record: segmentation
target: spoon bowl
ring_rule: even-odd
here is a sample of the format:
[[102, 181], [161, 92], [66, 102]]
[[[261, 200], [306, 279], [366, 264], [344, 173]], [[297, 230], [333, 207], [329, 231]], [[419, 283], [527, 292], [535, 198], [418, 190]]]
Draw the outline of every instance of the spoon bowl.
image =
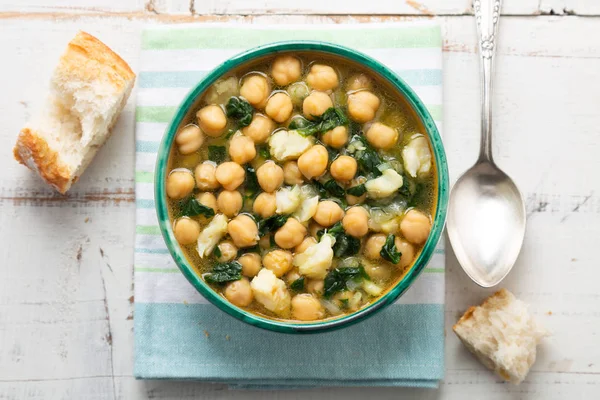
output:
[[484, 160], [478, 162], [457, 181], [451, 192], [448, 213], [448, 234], [458, 261], [472, 280], [483, 287], [495, 286], [509, 273], [517, 258], [524, 239], [526, 223], [526, 211], [522, 196], [512, 179], [490, 161]]

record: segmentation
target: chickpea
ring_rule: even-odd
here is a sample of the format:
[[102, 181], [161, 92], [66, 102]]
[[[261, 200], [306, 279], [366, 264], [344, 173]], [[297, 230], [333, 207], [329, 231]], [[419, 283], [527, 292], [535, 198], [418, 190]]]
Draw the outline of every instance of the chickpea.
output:
[[363, 90], [358, 92], [352, 93], [348, 96], [348, 111], [350, 118], [360, 123], [365, 123], [371, 121], [375, 116], [376, 112], [381, 104], [379, 98], [370, 91]]
[[257, 244], [258, 240], [258, 228], [255, 221], [247, 215], [241, 215], [237, 216], [228, 223], [228, 232], [232, 239], [234, 244], [239, 248], [251, 247]]
[[242, 278], [242, 279], [228, 283], [226, 287], [224, 293], [228, 301], [237, 306], [242, 307], [248, 306], [252, 303], [253, 299], [253, 293], [249, 282], [247, 278]]
[[382, 281], [389, 280], [391, 276], [391, 269], [388, 264], [378, 263], [364, 263], [363, 266], [368, 276], [372, 279], [378, 281]]
[[400, 261], [397, 265], [401, 268], [404, 268], [408, 266], [413, 262], [415, 255], [415, 250], [413, 246], [409, 243], [407, 241], [403, 240], [396, 236], [395, 240], [395, 244], [397, 251], [401, 253]]
[[262, 267], [261, 264], [261, 256], [256, 253], [246, 253], [241, 256], [238, 260], [242, 266], [242, 274], [245, 276], [250, 278], [256, 276]]
[[286, 86], [293, 82], [297, 81], [300, 77], [302, 73], [302, 66], [299, 59], [290, 55], [281, 55], [276, 57], [273, 63], [271, 74], [276, 84], [282, 86]]
[[222, 262], [228, 262], [233, 260], [237, 257], [237, 253], [238, 249], [231, 241], [223, 241], [217, 246], [221, 253], [221, 256], [217, 257], [217, 261]]
[[354, 178], [356, 174], [357, 170], [357, 162], [352, 156], [342, 155], [335, 159], [332, 163], [330, 167], [330, 172], [333, 178], [341, 182], [347, 182]]
[[196, 114], [199, 126], [206, 135], [213, 137], [219, 137], [224, 131], [227, 124], [227, 118], [223, 110], [217, 105], [208, 105], [199, 110]]
[[[346, 201], [347, 201], [349, 205], [354, 205], [362, 203], [366, 200], [367, 194], [365, 193], [362, 195], [357, 197], [349, 194], [346, 195]], [[349, 187], [353, 187], [362, 184], [364, 184], [367, 180], [366, 178], [361, 176], [354, 179], [350, 182]]]
[[256, 149], [253, 140], [249, 137], [240, 135], [232, 138], [230, 142], [229, 149], [229, 153], [233, 161], [241, 165], [249, 162], [255, 158], [256, 154]]
[[217, 200], [218, 208], [222, 213], [228, 217], [233, 217], [239, 213], [242, 208], [243, 204], [243, 198], [240, 192], [236, 190], [233, 191], [223, 190], [218, 196]]
[[251, 138], [255, 143], [260, 144], [264, 143], [269, 137], [275, 128], [275, 123], [269, 118], [261, 114], [254, 114], [254, 115], [250, 124], [242, 129], [242, 133], [246, 136]]
[[245, 176], [245, 170], [238, 164], [234, 162], [224, 162], [217, 167], [215, 173], [216, 180], [227, 190], [234, 190], [244, 182]]
[[259, 108], [263, 108], [265, 105], [270, 92], [269, 84], [266, 78], [262, 75], [254, 74], [244, 79], [240, 91], [240, 95], [246, 99], [252, 106]]
[[166, 183], [166, 192], [168, 196], [173, 199], [181, 199], [185, 197], [191, 193], [194, 188], [194, 178], [189, 170], [179, 169], [178, 170], [174, 170], [168, 175]]
[[276, 232], [274, 237], [276, 244], [280, 247], [285, 249], [289, 249], [294, 247], [300, 244], [303, 240], [307, 233], [307, 229], [299, 221], [294, 218], [288, 218], [285, 224], [280, 228]]
[[291, 301], [292, 312], [292, 316], [296, 319], [304, 321], [309, 321], [321, 319], [325, 316], [324, 310], [319, 300], [310, 294], [304, 293], [303, 294], [299, 294], [293, 297]]
[[286, 90], [292, 100], [294, 106], [301, 106], [305, 98], [309, 95], [310, 91], [306, 83], [302, 82], [297, 82], [290, 85]]
[[284, 178], [284, 182], [289, 185], [298, 185], [304, 182], [303, 176], [300, 170], [296, 161], [287, 161], [283, 167]]
[[283, 92], [278, 92], [271, 96], [268, 100], [265, 109], [266, 114], [276, 122], [282, 123], [289, 119], [291, 115], [293, 108], [292, 100], [288, 94]]
[[310, 179], [321, 176], [326, 171], [328, 160], [328, 153], [326, 148], [321, 145], [315, 145], [302, 154], [299, 158], [297, 162], [299, 169], [306, 178], [310, 180]]
[[195, 169], [195, 179], [196, 185], [200, 190], [207, 191], [218, 189], [220, 185], [216, 178], [216, 169], [215, 165], [211, 162], [204, 162], [204, 163], [197, 165]]
[[270, 193], [274, 192], [282, 185], [284, 177], [283, 169], [273, 161], [267, 161], [257, 169], [256, 174], [258, 182], [261, 187], [265, 192]]
[[388, 126], [378, 122], [376, 122], [368, 129], [366, 133], [366, 137], [369, 143], [376, 148], [386, 150], [391, 148], [397, 143], [398, 139], [398, 131]]
[[322, 226], [317, 223], [314, 220], [309, 223], [309, 225], [308, 229], [310, 236], [311, 236], [316, 239], [318, 239], [318, 235], [319, 231], [321, 231], [325, 229], [326, 228]]
[[362, 207], [356, 206], [358, 207], [353, 207], [347, 210], [342, 222], [343, 227], [346, 233], [356, 238], [360, 238], [367, 234], [369, 229], [368, 224], [368, 212]]
[[275, 214], [276, 210], [276, 198], [275, 194], [271, 193], [261, 192], [255, 199], [253, 205], [253, 212], [258, 215], [262, 218], [267, 218]]
[[200, 234], [200, 224], [196, 221], [188, 217], [183, 217], [178, 219], [174, 222], [173, 229], [174, 236], [181, 245], [188, 245], [196, 242]]
[[371, 79], [366, 74], [360, 73], [350, 77], [347, 82], [347, 91], [354, 91], [362, 89], [372, 90], [372, 83]]
[[204, 141], [204, 135], [198, 126], [192, 124], [185, 126], [182, 130], [178, 132], [175, 138], [175, 142], [178, 146], [178, 150], [180, 154], [187, 155], [196, 152], [202, 145]]
[[317, 91], [314, 91], [304, 99], [303, 104], [303, 113], [305, 117], [309, 119], [313, 119], [322, 115], [329, 108], [333, 107], [333, 103], [329, 95], [325, 93]]
[[315, 295], [320, 294], [318, 295], [323, 294], [324, 290], [324, 280], [320, 280], [310, 279], [305, 284], [307, 291]]
[[317, 210], [313, 218], [317, 223], [325, 227], [329, 227], [333, 225], [339, 221], [344, 217], [344, 212], [340, 206], [335, 202], [330, 200], [320, 201], [317, 207]]
[[218, 211], [217, 199], [216, 199], [215, 195], [209, 192], [202, 192], [204, 193], [200, 193], [196, 196], [196, 200], [201, 204], [212, 209], [215, 213], [215, 215]]
[[313, 64], [310, 69], [310, 71], [306, 78], [306, 81], [309, 86], [314, 89], [323, 91], [335, 89], [339, 85], [339, 81], [338, 76], [335, 70], [331, 67], [326, 65], [318, 64]]
[[400, 229], [404, 237], [410, 242], [416, 244], [423, 244], [427, 239], [431, 229], [431, 223], [428, 216], [418, 210], [412, 209], [405, 215], [400, 224]]
[[291, 252], [277, 249], [269, 252], [264, 256], [262, 261], [265, 268], [271, 270], [278, 278], [282, 276], [288, 272], [292, 267], [293, 256]]
[[373, 260], [381, 260], [381, 256], [380, 253], [384, 244], [386, 240], [386, 236], [383, 234], [373, 234], [366, 242], [365, 247], [363, 252], [366, 257]]
[[295, 247], [294, 252], [297, 254], [304, 252], [307, 248], [315, 244], [317, 244], [317, 240], [311, 236], [309, 236], [305, 238], [304, 239], [300, 244]]
[[348, 139], [348, 129], [344, 126], [338, 126], [333, 129], [328, 131], [323, 134], [322, 139], [324, 143], [334, 148], [338, 149], [342, 147], [347, 143]]

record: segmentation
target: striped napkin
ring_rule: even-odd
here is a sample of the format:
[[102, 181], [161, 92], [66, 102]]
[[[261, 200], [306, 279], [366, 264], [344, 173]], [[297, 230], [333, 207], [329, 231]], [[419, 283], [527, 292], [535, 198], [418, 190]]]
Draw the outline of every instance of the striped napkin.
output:
[[136, 204], [135, 277], [135, 377], [147, 379], [188, 379], [227, 383], [236, 388], [331, 386], [403, 386], [436, 387], [444, 372], [444, 281], [445, 259], [443, 246], [438, 247], [431, 262], [414, 284], [399, 301], [365, 321], [339, 331], [308, 335], [288, 335], [265, 331], [242, 323], [209, 304], [185, 279], [171, 258], [160, 234], [153, 199], [153, 175], [159, 142], [176, 108], [187, 92], [211, 69], [229, 57], [252, 47], [280, 40], [302, 39], [330, 41], [360, 50], [381, 61], [399, 74], [420, 96], [439, 126], [442, 115], [442, 67], [441, 36], [439, 26], [427, 23], [276, 26], [203, 25], [154, 28], [143, 32], [136, 113]]

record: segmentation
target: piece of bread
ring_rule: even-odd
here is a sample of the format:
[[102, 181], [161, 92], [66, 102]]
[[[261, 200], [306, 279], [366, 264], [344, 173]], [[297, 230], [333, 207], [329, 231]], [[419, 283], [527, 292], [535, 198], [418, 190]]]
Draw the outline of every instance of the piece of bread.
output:
[[134, 84], [135, 76], [128, 64], [98, 39], [84, 32], [79, 32], [68, 45], [55, 70], [51, 82], [50, 93], [42, 114], [35, 120], [28, 123], [20, 132], [14, 151], [15, 159], [39, 174], [41, 178], [60, 192], [64, 194], [79, 177], [109, 136], [111, 129], [126, 103]]
[[548, 332], [533, 320], [528, 311], [525, 303], [515, 298], [513, 294], [506, 289], [502, 289], [486, 299], [481, 306], [470, 307], [454, 326], [453, 330], [466, 347], [486, 366], [494, 371], [505, 380], [518, 384], [524, 380], [530, 368], [536, 360], [536, 347], [543, 337], [548, 336]]

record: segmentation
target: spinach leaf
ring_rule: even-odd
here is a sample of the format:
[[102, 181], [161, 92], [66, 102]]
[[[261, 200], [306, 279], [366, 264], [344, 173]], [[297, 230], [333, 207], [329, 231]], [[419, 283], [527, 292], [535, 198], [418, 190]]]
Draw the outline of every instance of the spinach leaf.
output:
[[358, 281], [362, 279], [370, 280], [362, 265], [361, 265], [357, 267], [336, 268], [329, 271], [324, 280], [324, 297], [327, 298], [338, 292], [346, 290], [348, 281]]
[[213, 251], [214, 255], [218, 258], [222, 257], [222, 253], [219, 247], [220, 246], [216, 246]]
[[257, 151], [260, 156], [261, 157], [267, 159], [271, 158], [270, 153], [268, 148], [266, 145], [262, 145], [257, 147]]
[[222, 163], [226, 158], [226, 150], [225, 146], [208, 146], [209, 157], [208, 158], [212, 161], [218, 164]]
[[259, 184], [257, 179], [256, 172], [254, 168], [248, 165], [245, 168], [246, 172], [245, 177], [245, 188], [249, 195], [253, 195], [258, 192], [259, 188]]
[[371, 146], [363, 136], [359, 135], [355, 135], [351, 140], [351, 142], [359, 141], [364, 150], [355, 150], [353, 156], [357, 161], [360, 173], [366, 176], [377, 176], [381, 175], [381, 171], [377, 167], [383, 162], [377, 151]]
[[381, 257], [386, 260], [391, 262], [394, 264], [399, 264], [402, 253], [397, 251], [395, 243], [395, 236], [390, 233], [387, 238], [385, 243], [382, 248], [380, 252]]
[[290, 130], [295, 130], [305, 128], [312, 124], [311, 123], [308, 119], [307, 119], [301, 116], [295, 116], [291, 121], [288, 126], [289, 131]]
[[364, 184], [360, 184], [360, 185], [355, 186], [347, 189], [346, 192], [350, 195], [357, 197], [359, 197], [366, 193], [366, 188]]
[[296, 129], [298, 133], [304, 136], [309, 136], [328, 131], [338, 126], [344, 125], [348, 123], [348, 120], [342, 109], [338, 108], [330, 107], [321, 116], [317, 117], [305, 127]]
[[336, 237], [336, 241], [333, 247], [334, 255], [340, 258], [352, 256], [358, 253], [360, 249], [361, 243], [359, 239], [349, 235], [345, 234], [341, 234]]
[[225, 139], [230, 139], [237, 131], [237, 129], [229, 129], [225, 136], [224, 135]]
[[333, 247], [334, 255], [341, 258], [351, 256], [356, 254], [359, 252], [361, 243], [359, 239], [353, 237], [345, 233], [341, 222], [337, 222], [334, 226], [327, 230], [320, 231], [316, 234], [319, 238], [325, 233], [332, 235], [335, 239], [335, 243]]
[[180, 203], [181, 211], [181, 216], [193, 216], [202, 215], [208, 218], [213, 217], [215, 214], [213, 209], [202, 204], [194, 197], [190, 197]]
[[331, 147], [324, 145], [328, 153], [328, 160], [329, 164], [335, 160], [339, 154], [339, 151]]
[[214, 266], [213, 270], [209, 273], [204, 275], [206, 282], [213, 284], [220, 284], [241, 279], [242, 265], [237, 261], [233, 261], [226, 263], [219, 263]]
[[317, 190], [319, 194], [320, 198], [336, 197], [343, 198], [345, 195], [345, 190], [333, 179], [331, 179], [323, 184], [316, 180], [314, 181], [314, 185]]
[[301, 277], [297, 279], [290, 285], [290, 288], [294, 291], [299, 292], [304, 290], [305, 281], [305, 277]]
[[334, 196], [337, 197], [341, 197], [345, 196], [345, 190], [333, 179], [331, 179], [323, 184], [324, 189], [329, 193]]
[[351, 120], [348, 126], [349, 135], [350, 137], [361, 134], [361, 125], [356, 122], [352, 121]]
[[258, 226], [259, 234], [261, 237], [268, 233], [276, 230], [283, 226], [286, 222], [290, 215], [286, 214], [278, 215], [277, 214], [262, 220], [258, 221]]
[[231, 118], [237, 121], [238, 128], [243, 127], [250, 125], [252, 120], [253, 108], [247, 101], [241, 98], [237, 97], [231, 97], [228, 102], [226, 106], [226, 115]]

